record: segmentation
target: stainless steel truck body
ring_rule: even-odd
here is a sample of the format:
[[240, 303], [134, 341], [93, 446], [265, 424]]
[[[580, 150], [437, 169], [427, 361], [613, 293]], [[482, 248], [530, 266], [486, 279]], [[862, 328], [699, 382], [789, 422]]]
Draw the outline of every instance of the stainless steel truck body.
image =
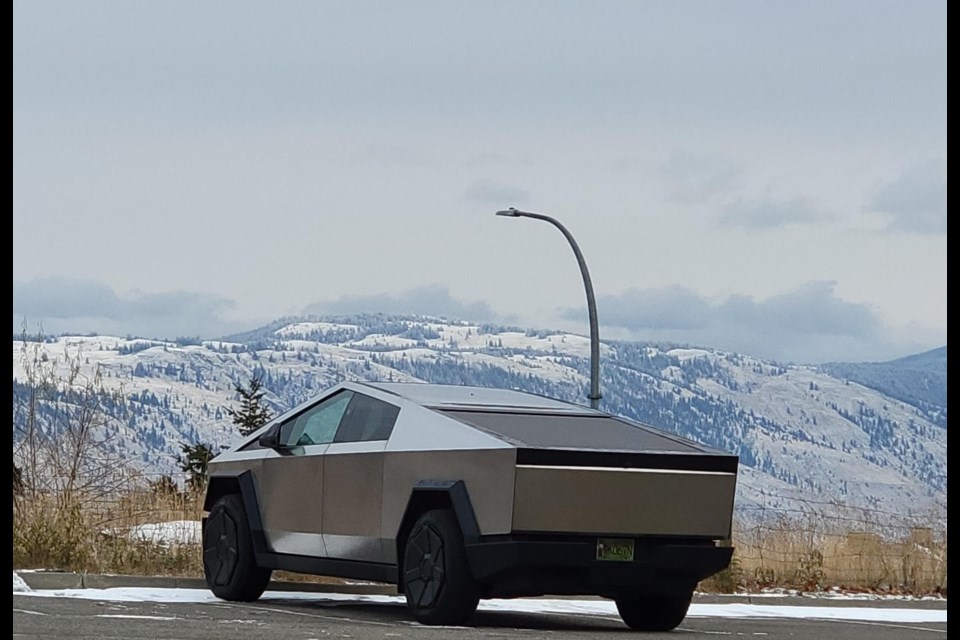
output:
[[385, 383], [343, 383], [277, 418], [211, 462], [203, 528], [205, 574], [214, 593], [226, 599], [249, 600], [260, 597], [274, 569], [396, 583], [419, 621], [458, 625], [469, 618], [481, 597], [591, 594], [614, 598], [627, 625], [639, 629], [670, 629], [682, 620], [697, 582], [728, 567], [731, 557], [730, 537], [738, 463], [737, 457], [626, 419], [565, 402], [514, 391], [446, 385]]

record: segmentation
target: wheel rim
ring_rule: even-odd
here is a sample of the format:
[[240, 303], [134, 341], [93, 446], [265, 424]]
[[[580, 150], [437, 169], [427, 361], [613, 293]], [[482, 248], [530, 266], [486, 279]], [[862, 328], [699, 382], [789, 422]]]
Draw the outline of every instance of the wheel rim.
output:
[[205, 530], [205, 540], [203, 556], [205, 569], [209, 580], [216, 586], [221, 586], [229, 583], [238, 563], [237, 532], [237, 523], [223, 510], [219, 510], [208, 519]]
[[408, 540], [405, 555], [405, 589], [411, 602], [418, 608], [429, 608], [435, 603], [443, 587], [445, 579], [445, 552], [442, 539], [437, 531], [429, 525], [425, 525], [414, 532]]

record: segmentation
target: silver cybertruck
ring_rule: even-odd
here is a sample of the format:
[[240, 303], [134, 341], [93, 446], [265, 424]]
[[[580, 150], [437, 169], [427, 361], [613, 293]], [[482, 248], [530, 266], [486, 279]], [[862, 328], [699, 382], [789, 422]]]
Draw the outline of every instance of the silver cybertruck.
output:
[[273, 569], [393, 583], [404, 596], [416, 619], [427, 624], [463, 625], [476, 609], [480, 598], [554, 595], [597, 595], [613, 599], [626, 625], [637, 630], [670, 630], [684, 619], [697, 582], [728, 567], [734, 549], [721, 543], [730, 538], [738, 458], [635, 422], [573, 404], [516, 391], [414, 383], [343, 383], [271, 421], [244, 441], [211, 460], [203, 523], [203, 561], [207, 583], [218, 598], [252, 602], [264, 592]]

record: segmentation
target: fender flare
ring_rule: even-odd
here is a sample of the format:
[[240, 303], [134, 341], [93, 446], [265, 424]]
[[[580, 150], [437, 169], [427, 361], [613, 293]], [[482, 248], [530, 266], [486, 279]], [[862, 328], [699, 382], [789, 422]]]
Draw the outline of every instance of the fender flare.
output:
[[461, 480], [451, 480], [449, 481], [419, 481], [412, 489], [396, 537], [398, 541], [403, 534], [406, 525], [408, 529], [412, 528], [417, 510], [416, 505], [421, 497], [437, 498], [444, 496], [448, 499], [461, 530], [465, 544], [473, 544], [479, 541], [480, 533], [478, 522], [465, 483]]
[[394, 539], [396, 551], [397, 587], [400, 593], [404, 592], [403, 577], [403, 552], [407, 537], [416, 521], [425, 510], [451, 507], [462, 534], [465, 546], [476, 544], [480, 539], [480, 530], [465, 483], [461, 480], [448, 480], [440, 481], [432, 480], [430, 481], [419, 481], [412, 489]]
[[[254, 476], [251, 470], [246, 470], [239, 472], [219, 472], [210, 474], [203, 507], [205, 511], [209, 511], [221, 496], [233, 493], [239, 493], [243, 502], [249, 525], [255, 554], [259, 556], [268, 552], [259, 503], [258, 493]], [[206, 516], [202, 521], [204, 528], [206, 523]]]

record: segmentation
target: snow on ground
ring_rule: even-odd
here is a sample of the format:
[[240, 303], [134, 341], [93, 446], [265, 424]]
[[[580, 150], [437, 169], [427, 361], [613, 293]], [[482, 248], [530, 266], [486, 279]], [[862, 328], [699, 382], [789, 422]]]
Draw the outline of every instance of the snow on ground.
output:
[[13, 572], [13, 593], [23, 593], [30, 592], [31, 590], [24, 580], [15, 572]]
[[[689, 617], [824, 619], [911, 623], [947, 622], [947, 611], [943, 609], [796, 606], [741, 604], [692, 604], [688, 613]], [[27, 591], [22, 595], [38, 597], [59, 597], [106, 601], [131, 602], [192, 603], [199, 604], [221, 602], [210, 591], [200, 589], [142, 588], [112, 588], [108, 589], [71, 589]], [[482, 600], [479, 610], [527, 613], [538, 613], [618, 617], [615, 604], [608, 600], [528, 598], [506, 600], [502, 599]], [[266, 591], [260, 602], [297, 600], [309, 601], [322, 605], [354, 604], [405, 605], [405, 598], [398, 596]]]
[[[759, 592], [745, 592], [733, 594], [729, 594], [729, 597], [766, 598], [800, 597], [805, 598], [818, 599], [864, 601], [905, 601], [909, 602], [928, 601], [946, 602], [946, 598], [940, 595], [931, 594], [919, 596], [907, 594], [878, 593], [855, 591], [846, 591], [836, 586], [826, 591], [813, 592], [801, 591], [795, 589], [775, 588], [765, 589]], [[719, 597], [727, 597], [727, 594], [703, 594]]]
[[343, 346], [356, 348], [371, 347], [394, 348], [398, 349], [409, 348], [416, 346], [417, 340], [393, 335], [379, 334], [369, 334], [361, 339], [345, 342]]
[[675, 348], [665, 352], [665, 355], [674, 357], [682, 362], [693, 358], [709, 356], [712, 354], [708, 351], [703, 349], [689, 348]]
[[113, 529], [103, 532], [112, 535], [124, 535], [129, 539], [133, 541], [154, 543], [162, 546], [199, 544], [201, 540], [201, 525], [200, 521], [184, 520], [136, 525], [126, 529]]
[[359, 329], [359, 325], [347, 324], [341, 324], [325, 322], [300, 322], [287, 325], [275, 331], [274, 334], [282, 337], [303, 335], [307, 335], [315, 331], [335, 331], [354, 330]]

